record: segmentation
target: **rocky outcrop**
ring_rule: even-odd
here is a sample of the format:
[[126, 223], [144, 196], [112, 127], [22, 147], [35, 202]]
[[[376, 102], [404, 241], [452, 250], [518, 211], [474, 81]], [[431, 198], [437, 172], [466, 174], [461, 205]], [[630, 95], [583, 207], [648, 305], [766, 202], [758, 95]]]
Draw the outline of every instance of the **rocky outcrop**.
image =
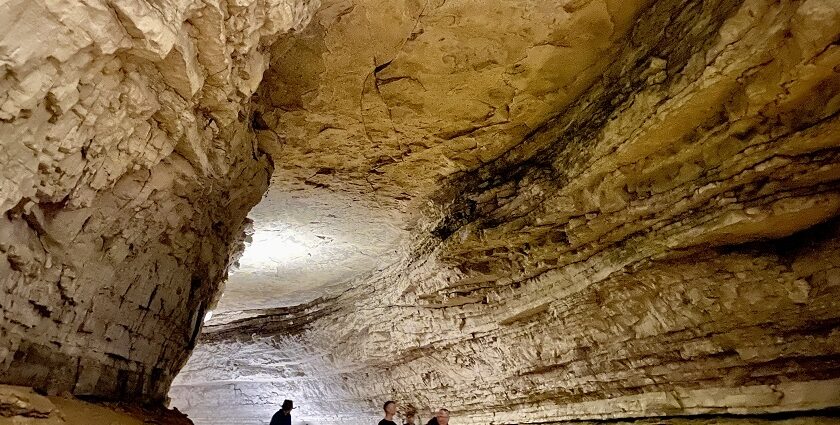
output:
[[[419, 50], [471, 44], [532, 11], [530, 3], [480, 5], [490, 15], [509, 5], [480, 28], [451, 25], [470, 21], [473, 3], [451, 1], [434, 8], [408, 4], [396, 53], [377, 55], [365, 78], [348, 71], [361, 55], [340, 59], [331, 42], [348, 39], [349, 23], [376, 15], [364, 1], [341, 13], [329, 7], [319, 12], [311, 38], [293, 42], [286, 52], [327, 59], [309, 67], [273, 68], [260, 98], [264, 127], [260, 140], [271, 152], [271, 140], [316, 140], [339, 151], [359, 134], [374, 146], [428, 142], [422, 153], [400, 153], [381, 163], [351, 155], [344, 180], [340, 172], [317, 175], [321, 186], [349, 187], [354, 172], [364, 173], [410, 199], [433, 199], [409, 255], [381, 274], [354, 282], [345, 292], [298, 308], [257, 311], [250, 317], [206, 327], [199, 347], [170, 392], [177, 405], [191, 412], [223, 411], [242, 420], [268, 415], [284, 397], [302, 405], [299, 416], [325, 423], [345, 423], [368, 411], [374, 420], [383, 400], [394, 399], [425, 411], [447, 405], [461, 424], [505, 424], [717, 414], [757, 414], [824, 409], [840, 405], [840, 372], [837, 368], [840, 235], [840, 167], [838, 143], [840, 9], [831, 1], [775, 2], [749, 1], [621, 3], [581, 2], [567, 5], [554, 22], [567, 31], [524, 35], [534, 59], [490, 62], [466, 53], [462, 68], [449, 69], [450, 77], [433, 80]], [[525, 75], [521, 104], [501, 95], [488, 120], [507, 107], [509, 123], [475, 129], [474, 123], [447, 132], [422, 121], [423, 112], [454, 105], [475, 113], [470, 90], [487, 93], [465, 74], [492, 72]], [[428, 165], [450, 148], [461, 152], [456, 172], [443, 187], [429, 184]], [[354, 109], [324, 99], [356, 84], [340, 84], [344, 75], [357, 79]], [[306, 75], [297, 98], [277, 82], [294, 81]], [[517, 104], [551, 105], [541, 114], [534, 108], [514, 119]], [[612, 18], [615, 33], [606, 37], [598, 23]], [[573, 79], [542, 80], [539, 75], [561, 75], [571, 68]], [[393, 84], [399, 100], [389, 104], [387, 86]], [[362, 38], [350, 40], [372, 50], [378, 45]], [[487, 83], [517, 93], [517, 85]], [[468, 141], [483, 149], [453, 148]], [[204, 413], [199, 423], [219, 423]]]
[[159, 410], [154, 411], [137, 407], [131, 407], [115, 405], [97, 405], [71, 398], [54, 397], [50, 398], [35, 393], [30, 387], [0, 386], [0, 424], [17, 425], [86, 425], [90, 424], [131, 425], [137, 425], [145, 423], [154, 423], [164, 425], [185, 425], [193, 423], [184, 416], [176, 412]]
[[0, 376], [5, 383], [31, 386], [52, 393], [64, 392], [113, 398], [160, 400], [194, 345], [205, 313], [215, 302], [232, 257], [241, 248], [245, 216], [266, 190], [272, 169], [271, 160], [257, 145], [250, 129], [248, 102], [268, 64], [266, 49], [280, 33], [305, 26], [315, 1], [98, 1], [76, 2], [23, 0], [0, 4], [0, 163], [0, 317]]

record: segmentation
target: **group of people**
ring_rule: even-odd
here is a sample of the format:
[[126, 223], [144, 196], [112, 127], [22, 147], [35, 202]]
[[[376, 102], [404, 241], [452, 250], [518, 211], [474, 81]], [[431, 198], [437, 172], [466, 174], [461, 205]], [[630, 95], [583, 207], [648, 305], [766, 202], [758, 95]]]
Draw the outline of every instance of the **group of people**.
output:
[[[383, 408], [385, 417], [377, 425], [399, 425], [394, 420], [397, 410], [397, 405], [395, 401], [389, 400], [384, 403]], [[443, 407], [436, 412], [435, 416], [428, 421], [425, 425], [448, 425], [450, 414], [448, 410]], [[414, 411], [407, 411], [405, 414], [405, 420], [404, 425], [415, 425], [415, 415]]]
[[[291, 413], [294, 408], [293, 401], [288, 399], [283, 402], [281, 409], [274, 414], [269, 425], [291, 425]], [[397, 410], [397, 405], [395, 401], [389, 400], [383, 406], [385, 417], [380, 421], [378, 425], [398, 425], [394, 421]], [[448, 409], [442, 408], [436, 412], [435, 416], [426, 423], [426, 425], [448, 425], [450, 415]], [[405, 420], [404, 425], [415, 425], [415, 414], [414, 410], [410, 410], [405, 413]]]

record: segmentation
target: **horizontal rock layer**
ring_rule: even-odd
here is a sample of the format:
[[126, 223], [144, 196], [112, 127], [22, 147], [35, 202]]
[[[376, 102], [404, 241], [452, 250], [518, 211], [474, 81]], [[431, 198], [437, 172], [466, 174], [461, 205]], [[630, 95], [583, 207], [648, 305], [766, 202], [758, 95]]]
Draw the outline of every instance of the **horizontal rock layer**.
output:
[[139, 425], [145, 423], [154, 423], [164, 425], [185, 425], [193, 423], [184, 416], [173, 411], [157, 410], [150, 410], [135, 406], [117, 405], [112, 404], [98, 405], [71, 398], [53, 397], [49, 398], [35, 393], [31, 388], [0, 385], [0, 424], [7, 425], [78, 425], [99, 424], [120, 425]]
[[[840, 406], [839, 303], [840, 287], [840, 6], [832, 0], [592, 1], [325, 1], [305, 32], [317, 2], [276, 0], [18, 1], [0, 4], [0, 164], [0, 381], [48, 392], [161, 402], [196, 341], [202, 342], [168, 394], [199, 423], [254, 423], [265, 420], [282, 398], [295, 398], [297, 417], [325, 424], [374, 420], [384, 399], [424, 412], [446, 405], [461, 424], [539, 423], [813, 411]], [[320, 230], [350, 235], [314, 263], [311, 288], [299, 277], [291, 290], [272, 280], [278, 269], [259, 270], [219, 306], [224, 311], [200, 332], [205, 314], [219, 303], [221, 284], [242, 247], [247, 215], [271, 180], [274, 189], [260, 213], [274, 233], [279, 220], [299, 225], [314, 245], [338, 240]], [[822, 423], [824, 417], [804, 415], [791, 423]], [[744, 424], [765, 419], [725, 417], [714, 419]]]
[[267, 66], [266, 47], [282, 32], [305, 25], [315, 4], [304, 1], [95, 1], [79, 2], [14, 0], [0, 6], [0, 199], [0, 382], [30, 386], [52, 393], [69, 392], [111, 398], [160, 400], [195, 343], [205, 311], [214, 305], [232, 257], [241, 248], [246, 213], [259, 201], [268, 184], [272, 168], [271, 159], [259, 149], [251, 131], [247, 105]]
[[[658, 2], [621, 5], [626, 21], [621, 36], [600, 40], [600, 26], [578, 28], [555, 41], [557, 46], [574, 46], [571, 36], [602, 41], [587, 68], [587, 79], [518, 139], [503, 129], [486, 137], [510, 138], [495, 153], [432, 191], [419, 177], [398, 186], [435, 201], [427, 210], [431, 219], [417, 223], [412, 253], [381, 274], [355, 281], [347, 291], [294, 308], [255, 311], [251, 317], [206, 326], [199, 346], [171, 390], [176, 405], [207, 423], [215, 423], [208, 411], [252, 421], [271, 412], [283, 398], [295, 398], [301, 417], [322, 423], [345, 423], [367, 413], [372, 421], [387, 398], [426, 412], [446, 405], [461, 424], [507, 424], [711, 414], [753, 414], [824, 409], [840, 405], [838, 358], [840, 217], [840, 73], [840, 9], [831, 1], [777, 2], [754, 1]], [[295, 75], [297, 69], [273, 69], [260, 99], [279, 93], [262, 110], [267, 128], [281, 137], [306, 137], [281, 125], [293, 116], [319, 123], [331, 103], [307, 102], [330, 94], [331, 82], [316, 80], [299, 99], [286, 98], [282, 81]], [[387, 82], [411, 84], [429, 76], [408, 52], [421, 48], [422, 36], [468, 18], [469, 2], [450, 2], [438, 9], [425, 9], [394, 60], [375, 63], [374, 76], [397, 69]], [[322, 41], [331, 54], [330, 41], [347, 30], [343, 21], [361, 13], [357, 7], [300, 44], [308, 49]], [[616, 3], [582, 2], [563, 8], [570, 22], [599, 11], [610, 16]], [[380, 165], [375, 174], [395, 180], [417, 169], [411, 154], [401, 162]], [[484, 29], [452, 35], [465, 41], [493, 35], [496, 21], [488, 20]], [[403, 97], [443, 96], [432, 88], [405, 88], [397, 92]], [[564, 71], [560, 53], [537, 68], [549, 74]], [[324, 124], [321, 133], [348, 136], [347, 127]], [[465, 69], [479, 69], [480, 60], [469, 57]], [[413, 140], [414, 133], [399, 136], [372, 140]], [[545, 91], [560, 91], [562, 84], [553, 80]], [[370, 92], [384, 94], [381, 81]], [[453, 140], [473, 136], [455, 131]]]

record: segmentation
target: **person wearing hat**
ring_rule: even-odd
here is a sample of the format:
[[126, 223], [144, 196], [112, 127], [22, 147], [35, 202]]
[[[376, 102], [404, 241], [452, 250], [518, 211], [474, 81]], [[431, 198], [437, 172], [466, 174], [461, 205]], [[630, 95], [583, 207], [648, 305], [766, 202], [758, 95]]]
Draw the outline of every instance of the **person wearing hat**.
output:
[[292, 400], [285, 399], [280, 409], [273, 415], [271, 420], [270, 425], [291, 425], [291, 411], [294, 409]]

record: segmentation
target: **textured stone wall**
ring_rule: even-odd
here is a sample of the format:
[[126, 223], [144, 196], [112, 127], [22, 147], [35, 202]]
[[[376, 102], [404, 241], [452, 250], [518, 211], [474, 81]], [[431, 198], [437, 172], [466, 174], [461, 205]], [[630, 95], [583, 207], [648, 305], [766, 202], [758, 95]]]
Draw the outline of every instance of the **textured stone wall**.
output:
[[[675, 416], [798, 413], [840, 406], [840, 117], [840, 5], [835, 0], [589, 1], [326, 1], [309, 33], [281, 36], [306, 25], [318, 2], [299, 0], [11, 0], [0, 5], [0, 382], [37, 388], [43, 392], [159, 402], [198, 340], [198, 347], [169, 395], [199, 423], [261, 423], [285, 397], [296, 399], [298, 417], [324, 424], [374, 420], [385, 398], [428, 411], [448, 406], [459, 424], [527, 424]], [[271, 178], [280, 191], [338, 192], [361, 212], [371, 209], [414, 237], [404, 256], [380, 273], [365, 275], [306, 304], [233, 313], [200, 332], [203, 314], [214, 306], [231, 262], [241, 248], [247, 212], [263, 195]], [[0, 395], [0, 421], [19, 416]], [[790, 423], [826, 423], [833, 418], [803, 415]], [[49, 421], [48, 406], [31, 410]], [[753, 423], [727, 416], [712, 420]]]
[[84, 425], [97, 424], [120, 425], [139, 425], [145, 423], [153, 423], [163, 425], [184, 425], [193, 423], [182, 414], [158, 408], [154, 409], [131, 406], [123, 406], [113, 403], [102, 405], [96, 405], [71, 398], [53, 397], [48, 397], [35, 393], [32, 388], [0, 385], [0, 424], [5, 425]]
[[196, 341], [204, 312], [214, 304], [232, 256], [241, 248], [245, 216], [266, 190], [272, 169], [271, 159], [258, 148], [251, 132], [248, 103], [267, 65], [266, 47], [281, 33], [304, 26], [317, 2], [274, 0], [201, 1], [193, 0], [138, 1], [134, 0], [94, 1], [11, 0], [0, 4], [0, 223], [0, 382], [31, 386], [44, 391], [129, 399], [160, 399]]
[[612, 60], [582, 93], [513, 148], [472, 171], [459, 174], [437, 194], [433, 220], [421, 223], [412, 256], [380, 275], [354, 283], [345, 294], [292, 309], [266, 310], [251, 318], [205, 328], [201, 344], [172, 389], [174, 401], [202, 423], [224, 423], [217, 410], [248, 423], [272, 411], [282, 398], [295, 398], [302, 418], [341, 424], [359, 418], [375, 418], [384, 399], [394, 399], [425, 411], [447, 405], [459, 424], [502, 424], [709, 414], [753, 414], [824, 409], [840, 405], [839, 300], [840, 292], [840, 117], [840, 7], [835, 1], [658, 1], [644, 7], [627, 34], [602, 52]]

